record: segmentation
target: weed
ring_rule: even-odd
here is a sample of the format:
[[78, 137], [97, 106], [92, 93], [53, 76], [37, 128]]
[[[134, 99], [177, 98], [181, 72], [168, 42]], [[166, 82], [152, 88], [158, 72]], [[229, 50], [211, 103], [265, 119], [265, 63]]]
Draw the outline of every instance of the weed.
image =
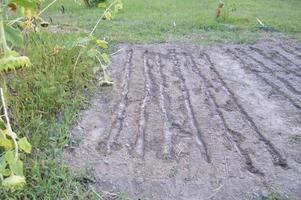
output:
[[31, 58], [32, 66], [25, 71], [19, 71], [1, 77], [1, 87], [5, 87], [8, 107], [12, 117], [11, 122], [14, 130], [17, 130], [17, 135], [23, 136], [27, 136], [33, 145], [33, 151], [31, 155], [26, 157], [24, 165], [27, 184], [24, 189], [17, 191], [13, 194], [0, 189], [0, 199], [57, 199], [61, 198], [70, 199], [97, 199], [97, 196], [90, 190], [86, 190], [85, 186], [75, 179], [70, 173], [64, 165], [61, 165], [62, 157], [62, 149], [68, 144], [71, 124], [76, 121], [76, 111], [84, 107], [87, 101], [84, 94], [90, 93], [94, 87], [94, 74], [89, 60], [80, 60], [78, 63], [77, 73], [72, 73], [75, 60], [79, 50], [62, 50], [59, 52], [53, 52], [57, 45], [62, 45], [65, 40], [74, 39], [79, 35], [73, 34], [59, 34], [54, 36], [48, 33], [27, 35], [25, 47], [25, 53]]

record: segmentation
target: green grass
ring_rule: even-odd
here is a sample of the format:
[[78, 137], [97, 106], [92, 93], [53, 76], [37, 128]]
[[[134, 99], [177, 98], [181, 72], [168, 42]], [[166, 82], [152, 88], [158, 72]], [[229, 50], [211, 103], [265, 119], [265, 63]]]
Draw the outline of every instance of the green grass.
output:
[[62, 149], [68, 144], [71, 128], [76, 119], [76, 112], [87, 105], [87, 94], [94, 90], [95, 84], [91, 61], [87, 60], [80, 60], [78, 65], [74, 71], [74, 63], [78, 54], [78, 50], [62, 50], [59, 54], [54, 54], [54, 48], [58, 45], [62, 44], [68, 40], [72, 40], [76, 38], [77, 34], [62, 34], [54, 35], [43, 33], [29, 36], [26, 38], [25, 53], [30, 58], [33, 65], [30, 69], [22, 70], [1, 76], [0, 82], [0, 86], [5, 88], [5, 92], [10, 112], [11, 121], [13, 126], [13, 130], [20, 136], [27, 136], [33, 147], [33, 152], [25, 158], [25, 173], [27, 180], [27, 186], [22, 190], [11, 193], [0, 188], [0, 199], [39, 199], [98, 199], [97, 194], [90, 188], [88, 188], [86, 183], [83, 178], [88, 174], [73, 175], [62, 163]]
[[[117, 43], [131, 42], [136, 43], [167, 42], [173, 41], [182, 42], [212, 43], [223, 42], [229, 42], [242, 43], [255, 40], [259, 38], [274, 36], [301, 39], [301, 12], [297, 9], [301, 7], [301, 0], [246, 0], [242, 1], [234, 0], [225, 0], [225, 6], [224, 11], [229, 11], [236, 7], [235, 12], [229, 12], [225, 19], [216, 20], [214, 16], [215, 11], [218, 1], [206, 0], [153, 0], [149, 1], [135, 0], [124, 0], [124, 11], [118, 14], [114, 21], [108, 22], [104, 21], [97, 31], [97, 35], [101, 37], [105, 37]], [[46, 20], [50, 15], [55, 24], [70, 24], [81, 27], [86, 29], [90, 29], [101, 14], [101, 10], [97, 8], [92, 8], [88, 10], [81, 5], [75, 4], [73, 0], [62, 0], [45, 13]], [[258, 30], [258, 24], [255, 17], [259, 17], [266, 25], [275, 29], [273, 32], [262, 31]], [[66, 11], [65, 15], [60, 14], [59, 9], [61, 5], [65, 5]]]
[[266, 195], [268, 196], [264, 197], [254, 197], [246, 198], [249, 200], [289, 200], [288, 198], [283, 196], [276, 192], [272, 190]]

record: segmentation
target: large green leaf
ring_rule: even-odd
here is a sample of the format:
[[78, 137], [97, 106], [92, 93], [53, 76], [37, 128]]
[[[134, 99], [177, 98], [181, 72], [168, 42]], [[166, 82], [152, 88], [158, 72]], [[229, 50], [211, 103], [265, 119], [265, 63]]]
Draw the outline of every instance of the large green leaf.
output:
[[5, 35], [7, 40], [8, 41], [14, 46], [22, 48], [24, 45], [22, 34], [20, 30], [16, 29], [11, 26], [5, 25], [4, 27], [5, 31]]
[[9, 190], [13, 191], [22, 187], [26, 184], [25, 178], [24, 176], [20, 176], [12, 174], [13, 175], [11, 175], [3, 180], [2, 183], [3, 188], [7, 189], [11, 189]]
[[[27, 58], [29, 57], [21, 56], [17, 57], [13, 56], [7, 56], [9, 57], [5, 57], [1, 59], [0, 60], [0, 72], [4, 71], [15, 70], [20, 68], [29, 67], [30, 67], [31, 64], [29, 59]], [[6, 133], [15, 135], [13, 132], [11, 133], [9, 131]]]
[[32, 148], [26, 137], [21, 138], [18, 142], [19, 148], [26, 152], [26, 153], [30, 153]]
[[6, 136], [5, 132], [1, 130], [0, 131], [0, 147], [2, 147], [6, 150], [10, 150], [13, 149], [14, 145], [12, 141], [13, 140], [8, 139]]
[[7, 151], [4, 156], [5, 161], [9, 164], [13, 162], [14, 162], [14, 152], [10, 150], [11, 151]]
[[23, 176], [23, 165], [22, 161], [18, 160], [18, 161], [11, 163], [10, 166], [11, 171], [16, 175]]

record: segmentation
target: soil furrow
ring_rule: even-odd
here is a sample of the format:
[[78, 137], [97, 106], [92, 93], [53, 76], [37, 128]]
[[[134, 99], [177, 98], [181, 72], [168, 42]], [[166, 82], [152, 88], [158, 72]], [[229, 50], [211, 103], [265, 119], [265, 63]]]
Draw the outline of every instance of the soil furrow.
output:
[[298, 58], [299, 59], [301, 59], [301, 54], [296, 53], [295, 51], [290, 49], [290, 48], [285, 46], [282, 44], [279, 45], [281, 49], [289, 54], [290, 54]]
[[289, 101], [292, 105], [298, 109], [301, 109], [301, 105], [300, 105], [292, 99], [289, 95], [282, 91], [281, 87], [275, 84], [271, 81], [269, 80], [261, 74], [260, 73], [253, 70], [252, 69], [248, 64], [246, 64], [244, 59], [237, 55], [237, 54], [234, 50], [228, 49], [227, 50], [236, 60], [240, 62], [245, 69], [247, 69], [252, 72], [264, 82], [268, 85], [274, 90], [278, 92], [278, 93]]
[[283, 46], [284, 45], [279, 45], [275, 47], [272, 46], [269, 48], [273, 48], [273, 52], [274, 52], [279, 55], [288, 62], [292, 64], [291, 67], [298, 72], [301, 68], [301, 56], [297, 56], [296, 54], [289, 53], [292, 52], [288, 49], [284, 49]]
[[[281, 54], [277, 52], [273, 52], [271, 56], [269, 56], [262, 50], [253, 46], [250, 46], [249, 49], [250, 49], [262, 56], [267, 60], [271, 61], [272, 62], [278, 66], [286, 71], [286, 72], [291, 73], [300, 78], [301, 76], [301, 74], [298, 72], [294, 70], [290, 69], [284, 66], [287, 66], [290, 62], [292, 65], [292, 62]], [[257, 62], [264, 67], [268, 68], [265, 64], [249, 54], [247, 55], [249, 56]], [[287, 62], [282, 63], [277, 60], [279, 59], [283, 62], [284, 59]], [[280, 59], [282, 56], [283, 60]], [[273, 71], [273, 70], [269, 68], [269, 69]]]
[[136, 143], [135, 152], [137, 155], [142, 157], [144, 156], [145, 136], [146, 127], [147, 119], [146, 115], [148, 103], [149, 103], [151, 91], [150, 71], [150, 67], [148, 62], [147, 53], [149, 52], [145, 51], [143, 57], [143, 65], [145, 81], [144, 85], [144, 89], [145, 93], [144, 94], [144, 98], [140, 108], [140, 116], [138, 124], [138, 131]]
[[259, 131], [259, 129], [253, 120], [251, 116], [247, 113], [243, 107], [239, 102], [234, 93], [229, 87], [223, 79], [215, 67], [213, 61], [212, 63], [211, 59], [207, 53], [204, 53], [203, 55], [208, 62], [210, 66], [210, 69], [215, 73], [217, 77], [226, 89], [231, 96], [233, 100], [239, 109], [241, 113], [245, 116], [246, 119], [252, 127], [255, 132], [256, 132], [260, 140], [263, 141], [271, 155], [273, 160], [274, 165], [278, 165], [284, 168], [287, 168], [287, 162], [282, 156], [276, 149], [272, 143]]
[[[298, 52], [292, 49], [288, 46], [283, 46], [285, 45], [281, 44], [279, 45], [282, 50], [285, 51], [290, 54], [295, 56], [300, 59], [301, 59], [301, 54], [297, 53]], [[292, 48], [294, 48], [293, 46]]]
[[[284, 60], [288, 63], [293, 65], [299, 68], [297, 69], [300, 69], [300, 64], [298, 64], [294, 62], [290, 59], [285, 56], [279, 52], [275, 50], [273, 50], [272, 53], [276, 55], [274, 56], [276, 56], [283, 59]], [[299, 73], [297, 74], [299, 74], [298, 77], [301, 77]]]
[[122, 130], [125, 113], [128, 103], [129, 83], [131, 76], [132, 69], [131, 69], [133, 53], [133, 49], [127, 51], [127, 60], [125, 64], [124, 76], [122, 85], [122, 89], [121, 100], [120, 100], [118, 109], [117, 114], [113, 120], [113, 121], [109, 130], [109, 134], [106, 147], [106, 154], [110, 154], [112, 146], [119, 135], [121, 130]]
[[184, 98], [184, 100], [186, 108], [192, 128], [194, 129], [197, 134], [196, 139], [198, 145], [200, 149], [201, 153], [205, 160], [209, 163], [211, 162], [210, 155], [208, 154], [207, 145], [204, 140], [203, 138], [203, 134], [199, 127], [197, 119], [196, 119], [193, 107], [191, 103], [190, 96], [189, 92], [186, 86], [185, 80], [182, 73], [182, 66], [179, 65], [179, 62], [177, 58], [176, 50], [172, 50], [170, 51], [171, 61], [174, 63], [173, 68], [174, 72], [178, 77], [181, 82], [181, 88]]
[[205, 86], [207, 94], [214, 104], [215, 111], [216, 111], [222, 122], [226, 130], [225, 132], [232, 143], [235, 147], [235, 148], [239, 153], [243, 159], [245, 164], [245, 166], [249, 172], [256, 174], [260, 176], [264, 176], [264, 174], [258, 169], [254, 166], [249, 154], [246, 150], [241, 147], [240, 143], [242, 142], [241, 139], [243, 137], [241, 133], [236, 131], [232, 130], [226, 120], [219, 106], [215, 97], [211, 91], [210, 89], [212, 84], [202, 73], [200, 69], [194, 60], [192, 55], [187, 55], [191, 61], [193, 66], [192, 71], [198, 75], [201, 79]]
[[[274, 70], [266, 66], [264, 63], [257, 59], [253, 56], [247, 53], [243, 50], [240, 49], [239, 51], [241, 51], [244, 55], [248, 57], [257, 63], [263, 68], [278, 79], [279, 81], [283, 82], [284, 86], [293, 93], [297, 94], [301, 94], [301, 92], [291, 85], [287, 80], [282, 77], [278, 76], [274, 71]], [[257, 48], [253, 47], [251, 47], [249, 48], [257, 52], [261, 55], [268, 60], [270, 59], [271, 61], [275, 63], [282, 68], [288, 72], [293, 74], [298, 77], [301, 77], [301, 75], [294, 71], [288, 69], [281, 64], [276, 61], [273, 60], [269, 57], [261, 50]]]
[[173, 147], [172, 144], [173, 133], [171, 130], [171, 126], [170, 117], [167, 110], [168, 104], [168, 97], [167, 99], [168, 94], [166, 92], [166, 76], [163, 72], [163, 68], [164, 66], [162, 64], [160, 55], [157, 55], [156, 58], [156, 63], [158, 67], [159, 65], [159, 72], [160, 78], [159, 89], [160, 93], [159, 98], [160, 105], [162, 117], [164, 122], [164, 145], [163, 152], [166, 158], [172, 158]]

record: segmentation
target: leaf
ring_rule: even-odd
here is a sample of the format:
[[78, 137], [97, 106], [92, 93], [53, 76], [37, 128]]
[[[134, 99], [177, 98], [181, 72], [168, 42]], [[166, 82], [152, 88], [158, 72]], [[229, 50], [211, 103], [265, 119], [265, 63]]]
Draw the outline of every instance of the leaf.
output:
[[104, 16], [105, 20], [112, 20], [112, 14], [109, 10], [108, 12], [106, 12]]
[[95, 41], [98, 46], [102, 48], [107, 49], [108, 47], [108, 42], [107, 42], [104, 40], [97, 39], [96, 41]]
[[19, 148], [26, 152], [27, 153], [31, 153], [32, 148], [30, 143], [28, 141], [26, 137], [21, 138], [18, 142]]
[[11, 171], [16, 175], [23, 176], [23, 162], [19, 160], [18, 161], [11, 163], [10, 166]]
[[6, 130], [2, 130], [0, 131], [6, 135], [10, 136], [12, 138], [17, 138], [17, 135], [12, 131], [8, 129], [4, 129]]
[[110, 86], [114, 84], [111, 79], [110, 77], [104, 69], [103, 74], [103, 80], [100, 81], [100, 85], [103, 86]]
[[9, 190], [13, 191], [19, 188], [22, 188], [26, 183], [25, 178], [24, 176], [20, 176], [14, 175], [12, 173], [12, 175], [7, 178], [6, 178], [2, 181], [2, 185], [5, 189], [9, 189]]
[[118, 12], [118, 11], [123, 9], [123, 4], [119, 2], [120, 3], [117, 3], [114, 7], [114, 11], [117, 12]]
[[0, 159], [2, 159], [0, 165], [0, 174], [2, 174], [4, 176], [9, 176], [11, 173], [11, 171], [5, 167], [7, 167], [7, 164], [3, 158], [2, 156]]
[[23, 38], [20, 30], [13, 28], [12, 26], [4, 25], [5, 34], [7, 41], [8, 41], [13, 45], [17, 47], [22, 48], [24, 45]]
[[29, 58], [25, 56], [21, 56], [17, 57], [13, 56], [9, 56], [0, 59], [0, 72], [14, 70], [21, 68], [30, 67], [31, 65]]
[[0, 131], [0, 147], [2, 147], [6, 150], [10, 150], [13, 149], [14, 146], [13, 141], [7, 138], [5, 132], [1, 130]]
[[110, 64], [111, 62], [109, 57], [108, 54], [104, 53], [102, 53], [101, 56], [104, 61], [106, 64]]
[[2, 174], [4, 176], [10, 176], [11, 175], [11, 171], [12, 170], [8, 169], [3, 168], [5, 169], [0, 168], [0, 174]]
[[13, 162], [14, 162], [14, 152], [10, 150], [11, 151], [6, 151], [4, 158], [7, 163], [9, 164]]
[[107, 6], [105, 2], [100, 3], [98, 4], [98, 8], [106, 8]]
[[90, 49], [89, 51], [88, 49], [87, 56], [91, 58], [95, 58], [97, 54], [97, 50], [95, 49]]

